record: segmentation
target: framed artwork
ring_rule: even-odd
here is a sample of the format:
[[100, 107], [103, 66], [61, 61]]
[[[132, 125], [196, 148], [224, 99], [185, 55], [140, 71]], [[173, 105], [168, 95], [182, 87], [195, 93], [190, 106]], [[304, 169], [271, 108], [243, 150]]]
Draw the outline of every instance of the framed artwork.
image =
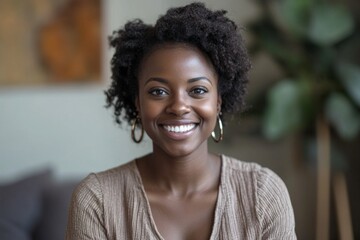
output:
[[101, 0], [0, 0], [0, 86], [31, 85], [62, 83], [79, 83], [100, 81], [101, 77]]

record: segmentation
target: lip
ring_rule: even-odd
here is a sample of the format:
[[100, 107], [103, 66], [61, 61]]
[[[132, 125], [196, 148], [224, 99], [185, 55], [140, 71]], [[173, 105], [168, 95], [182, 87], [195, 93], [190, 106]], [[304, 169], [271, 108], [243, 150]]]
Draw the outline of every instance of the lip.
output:
[[165, 136], [170, 139], [175, 140], [184, 140], [190, 137], [194, 132], [198, 126], [196, 123], [195, 127], [188, 131], [184, 132], [175, 132], [169, 131], [166, 129], [165, 128], [163, 124], [161, 127], [162, 131]]
[[198, 122], [193, 120], [187, 119], [181, 119], [177, 120], [165, 120], [160, 122], [160, 125], [165, 125], [176, 126], [185, 125], [194, 124], [198, 124]]

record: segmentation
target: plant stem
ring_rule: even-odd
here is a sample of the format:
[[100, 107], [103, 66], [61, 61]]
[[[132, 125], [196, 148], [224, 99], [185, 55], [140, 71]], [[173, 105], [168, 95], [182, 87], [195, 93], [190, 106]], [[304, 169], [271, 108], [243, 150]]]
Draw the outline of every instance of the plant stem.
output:
[[317, 217], [316, 240], [324, 240], [329, 239], [329, 227], [330, 193], [330, 133], [329, 126], [322, 116], [318, 116], [316, 124], [317, 146], [317, 159], [318, 163], [317, 172]]
[[334, 189], [334, 193], [336, 210], [337, 214], [338, 221], [339, 236], [341, 240], [352, 240], [354, 239], [352, 227], [351, 216], [350, 206], [348, 196], [347, 186], [344, 173], [342, 172], [338, 172], [335, 176], [333, 185]]

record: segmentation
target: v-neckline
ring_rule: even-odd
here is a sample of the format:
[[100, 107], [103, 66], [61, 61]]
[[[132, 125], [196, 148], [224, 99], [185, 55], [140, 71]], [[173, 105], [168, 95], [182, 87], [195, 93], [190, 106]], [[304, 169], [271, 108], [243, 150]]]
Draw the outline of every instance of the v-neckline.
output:
[[[215, 240], [219, 232], [220, 224], [220, 220], [223, 213], [224, 208], [226, 199], [226, 184], [224, 184], [225, 178], [225, 173], [224, 175], [225, 167], [226, 163], [224, 155], [220, 155], [221, 164], [220, 171], [220, 179], [217, 196], [214, 214], [213, 217], [213, 223], [211, 233], [209, 240]], [[141, 175], [136, 163], [135, 159], [132, 164], [135, 172], [136, 178], [143, 196], [142, 203], [145, 208], [147, 212], [148, 220], [156, 235], [160, 240], [165, 240], [160, 233], [157, 227], [151, 211], [150, 203], [148, 199], [147, 194], [144, 187]]]

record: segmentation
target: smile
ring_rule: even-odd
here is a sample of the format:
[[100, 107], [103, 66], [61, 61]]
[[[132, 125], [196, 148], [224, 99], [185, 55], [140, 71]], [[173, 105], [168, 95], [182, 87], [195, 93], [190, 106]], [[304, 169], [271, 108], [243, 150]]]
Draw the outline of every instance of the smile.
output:
[[187, 124], [185, 125], [180, 125], [174, 126], [168, 125], [164, 125], [164, 129], [168, 131], [168, 132], [183, 133], [188, 132], [195, 128], [196, 125], [194, 124]]

